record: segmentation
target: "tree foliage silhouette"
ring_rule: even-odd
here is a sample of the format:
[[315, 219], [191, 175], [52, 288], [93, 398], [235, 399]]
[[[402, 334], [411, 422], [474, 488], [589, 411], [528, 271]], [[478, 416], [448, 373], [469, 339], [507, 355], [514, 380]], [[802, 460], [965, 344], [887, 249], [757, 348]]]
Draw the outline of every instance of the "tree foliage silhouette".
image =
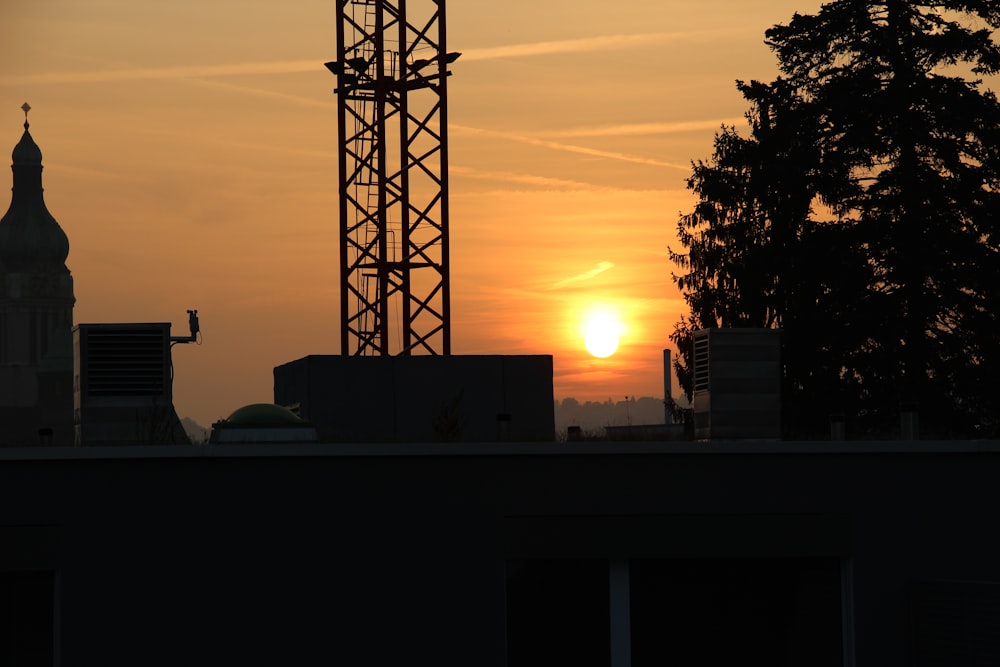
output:
[[679, 219], [680, 250], [669, 253], [679, 270], [673, 277], [690, 307], [670, 337], [681, 351], [675, 363], [681, 385], [691, 396], [692, 332], [703, 327], [780, 327], [783, 331], [785, 434], [803, 436], [823, 431], [829, 413], [844, 412], [854, 430], [880, 436], [892, 431], [900, 403], [918, 403], [925, 430], [940, 435], [983, 435], [1000, 431], [1000, 410], [995, 387], [1000, 370], [1000, 103], [978, 77], [1000, 72], [1000, 49], [990, 33], [1000, 28], [1000, 6], [994, 0], [925, 2], [839, 0], [766, 31], [766, 42], [778, 58], [781, 75], [772, 82], [736, 82], [750, 106], [748, 138], [725, 126], [717, 133], [712, 158], [694, 163], [688, 186], [699, 198], [694, 210]]

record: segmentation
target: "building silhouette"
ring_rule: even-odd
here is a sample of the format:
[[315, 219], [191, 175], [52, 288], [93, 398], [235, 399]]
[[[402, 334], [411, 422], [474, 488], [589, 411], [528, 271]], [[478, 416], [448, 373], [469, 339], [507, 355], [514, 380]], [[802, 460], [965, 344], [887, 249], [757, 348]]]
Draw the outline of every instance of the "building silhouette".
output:
[[155, 665], [284, 664], [640, 667], [654, 664], [808, 666], [1000, 664], [996, 630], [1000, 625], [1000, 546], [993, 523], [1000, 498], [1000, 442], [778, 442], [714, 441], [683, 443], [278, 443], [157, 447], [7, 448], [0, 456], [0, 665]]
[[71, 445], [73, 441], [73, 369], [72, 314], [75, 301], [72, 276], [65, 263], [70, 249], [67, 236], [45, 205], [42, 184], [42, 153], [29, 131], [27, 113], [30, 107], [25, 103], [24, 133], [12, 152], [13, 189], [9, 209], [0, 221], [0, 425], [0, 446]]

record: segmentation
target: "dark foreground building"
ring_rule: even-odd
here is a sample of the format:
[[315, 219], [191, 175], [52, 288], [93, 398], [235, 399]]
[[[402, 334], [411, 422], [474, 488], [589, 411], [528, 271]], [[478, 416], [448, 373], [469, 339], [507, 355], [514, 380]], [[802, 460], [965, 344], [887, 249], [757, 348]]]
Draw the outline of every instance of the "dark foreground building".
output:
[[428, 665], [461, 667], [516, 665], [955, 665], [1000, 663], [1000, 553], [994, 516], [1000, 504], [1000, 443], [638, 443], [200, 446], [2, 450], [0, 462], [0, 665]]
[[315, 425], [319, 442], [357, 443], [362, 442], [510, 442], [553, 441], [555, 433], [553, 406], [553, 363], [551, 355], [421, 355], [373, 356], [311, 355], [274, 367], [274, 401]]

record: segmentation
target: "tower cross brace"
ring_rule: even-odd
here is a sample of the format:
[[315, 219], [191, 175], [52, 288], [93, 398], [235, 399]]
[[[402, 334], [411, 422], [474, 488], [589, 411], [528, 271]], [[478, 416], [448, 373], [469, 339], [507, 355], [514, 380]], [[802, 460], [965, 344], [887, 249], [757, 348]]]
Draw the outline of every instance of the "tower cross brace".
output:
[[447, 91], [448, 66], [459, 55], [446, 52], [445, 0], [337, 0], [337, 60], [325, 64], [337, 77], [339, 196], [341, 351], [343, 355], [451, 354], [448, 178]]

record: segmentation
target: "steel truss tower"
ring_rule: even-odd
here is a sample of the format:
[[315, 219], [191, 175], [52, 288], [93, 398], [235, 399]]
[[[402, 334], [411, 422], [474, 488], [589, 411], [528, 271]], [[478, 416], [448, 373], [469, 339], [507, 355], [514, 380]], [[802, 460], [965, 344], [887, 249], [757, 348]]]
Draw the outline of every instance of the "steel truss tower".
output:
[[337, 60], [325, 64], [337, 77], [339, 155], [341, 346], [342, 355], [450, 354], [447, 99], [447, 66], [459, 56], [445, 51], [445, 0], [337, 0]]

